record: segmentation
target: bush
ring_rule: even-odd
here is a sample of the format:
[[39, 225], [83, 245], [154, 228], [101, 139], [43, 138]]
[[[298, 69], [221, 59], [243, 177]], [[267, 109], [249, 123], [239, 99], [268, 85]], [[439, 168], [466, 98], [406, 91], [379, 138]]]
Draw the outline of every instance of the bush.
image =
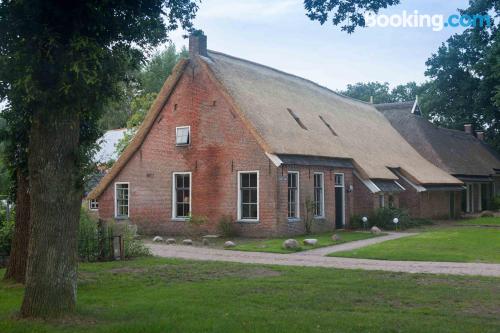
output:
[[0, 255], [8, 255], [10, 254], [12, 238], [13, 238], [14, 229], [15, 213], [13, 209], [10, 210], [9, 214], [8, 214], [5, 206], [0, 203]]
[[208, 218], [205, 216], [191, 215], [187, 221], [187, 228], [188, 236], [193, 237], [195, 237], [201, 235], [203, 226], [208, 223]]
[[124, 246], [124, 257], [128, 258], [151, 255], [150, 251], [137, 236], [134, 229], [126, 225], [117, 225], [113, 223], [100, 223], [98, 219], [94, 218], [88, 213], [86, 209], [82, 209], [81, 213], [78, 238], [78, 252], [80, 260], [89, 261], [96, 261], [112, 259], [114, 255], [113, 250], [113, 242], [118, 240], [112, 236], [119, 233], [122, 237]]
[[228, 238], [237, 236], [237, 231], [235, 227], [235, 223], [232, 218], [231, 216], [222, 216], [218, 223], [218, 230], [222, 237]]
[[481, 213], [480, 217], [483, 218], [487, 218], [488, 216], [488, 218], [496, 216], [492, 213], [494, 212], [489, 211], [485, 211]]
[[14, 221], [15, 220], [11, 219], [9, 220], [0, 222], [0, 255], [5, 254], [5, 255], [9, 255], [10, 254], [11, 246], [12, 239], [14, 231]]
[[496, 196], [492, 199], [491, 204], [491, 209], [494, 210], [500, 210], [500, 196]]
[[[431, 220], [423, 219], [414, 219], [410, 218], [406, 210], [398, 208], [384, 207], [376, 210], [367, 216], [368, 220], [367, 225], [367, 229], [376, 226], [384, 230], [395, 230], [396, 226], [393, 222], [393, 218], [398, 218], [399, 222], [397, 225], [398, 229], [406, 229], [424, 225], [430, 225], [434, 224]], [[362, 215], [353, 215], [350, 220], [350, 227], [353, 229], [363, 229]]]

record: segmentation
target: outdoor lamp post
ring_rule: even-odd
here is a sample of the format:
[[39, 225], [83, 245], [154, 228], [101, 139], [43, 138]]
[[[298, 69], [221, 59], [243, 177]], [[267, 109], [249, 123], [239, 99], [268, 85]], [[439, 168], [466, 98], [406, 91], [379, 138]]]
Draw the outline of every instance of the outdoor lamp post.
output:
[[395, 229], [398, 230], [398, 226], [399, 220], [398, 218], [394, 218], [393, 221], [393, 222], [395, 225]]
[[363, 218], [362, 216], [362, 219], [364, 230], [367, 230], [367, 225], [368, 219], [365, 215]]

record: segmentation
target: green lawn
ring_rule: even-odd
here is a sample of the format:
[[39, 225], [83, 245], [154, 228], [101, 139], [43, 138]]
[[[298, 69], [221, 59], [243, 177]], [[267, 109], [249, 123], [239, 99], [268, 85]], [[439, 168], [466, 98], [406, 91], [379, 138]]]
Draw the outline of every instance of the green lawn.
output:
[[479, 262], [500, 263], [500, 228], [478, 227], [456, 227], [452, 228], [447, 228], [435, 229], [412, 236], [389, 241], [350, 251], [340, 252], [330, 254], [330, 256], [343, 257], [376, 259], [393, 260], [440, 261], [457, 262]]
[[[290, 253], [297, 252], [328, 246], [335, 245], [347, 242], [358, 240], [366, 239], [379, 236], [380, 235], [374, 235], [368, 232], [337, 231], [336, 233], [342, 238], [338, 241], [333, 241], [331, 237], [333, 233], [326, 233], [322, 234], [297, 236], [284, 238], [270, 239], [254, 241], [240, 244], [230, 250], [258, 252], [285, 253]], [[289, 238], [294, 238], [299, 242], [300, 247], [294, 250], [290, 249], [284, 249], [282, 246], [284, 241]], [[318, 244], [314, 246], [303, 245], [303, 239], [312, 238], [318, 239]]]
[[22, 286], [0, 283], [0, 332], [12, 333], [27, 332], [100, 332], [104, 333], [165, 332], [431, 332], [500, 332], [500, 279], [492, 278], [376, 272], [318, 268], [282, 267], [210, 262], [199, 262], [150, 258], [132, 261], [80, 265], [78, 303], [76, 315], [59, 322], [28, 321], [15, 319], [15, 314], [20, 305], [23, 291]]
[[458, 224], [463, 225], [474, 225], [495, 226], [500, 226], [500, 217], [482, 217], [484, 218], [467, 219], [459, 221]]

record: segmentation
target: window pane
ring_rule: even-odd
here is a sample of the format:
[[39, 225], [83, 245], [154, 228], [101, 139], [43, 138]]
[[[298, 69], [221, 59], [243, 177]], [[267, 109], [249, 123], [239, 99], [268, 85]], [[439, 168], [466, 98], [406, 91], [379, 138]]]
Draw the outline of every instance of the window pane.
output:
[[241, 186], [244, 188], [250, 187], [249, 176], [249, 174], [241, 174]]
[[250, 218], [256, 219], [257, 217], [257, 206], [256, 204], [252, 204], [250, 207]]
[[242, 190], [242, 203], [249, 203], [251, 202], [250, 195], [250, 190]]
[[250, 187], [252, 187], [256, 188], [257, 186], [257, 174], [253, 173], [251, 174], [249, 174], [250, 182]]
[[176, 144], [188, 144], [189, 142], [189, 128], [185, 127], [181, 128], [177, 128], [176, 131]]

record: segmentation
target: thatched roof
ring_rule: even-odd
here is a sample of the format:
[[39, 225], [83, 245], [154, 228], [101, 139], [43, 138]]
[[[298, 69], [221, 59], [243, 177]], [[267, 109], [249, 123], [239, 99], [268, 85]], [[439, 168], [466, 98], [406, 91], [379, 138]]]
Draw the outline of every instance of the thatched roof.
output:
[[449, 173], [455, 175], [478, 176], [489, 176], [496, 173], [494, 169], [500, 169], [500, 160], [497, 154], [491, 148], [471, 134], [456, 130], [441, 128], [433, 124], [423, 117], [410, 113], [414, 102], [408, 102], [404, 103], [399, 103], [376, 105], [377, 109], [379, 109], [406, 140], [424, 157]]
[[388, 168], [400, 168], [420, 184], [455, 184], [460, 182], [419, 155], [399, 134], [373, 105], [355, 100], [338, 94], [326, 88], [305, 79], [279, 71], [275, 69], [213, 51], [208, 51], [208, 57], [201, 57], [235, 102], [241, 112], [258, 134], [265, 141], [270, 153], [275, 154], [304, 155], [352, 159], [358, 170], [367, 178], [386, 179], [398, 179]]
[[373, 105], [342, 96], [326, 88], [305, 79], [258, 64], [216, 52], [210, 50], [208, 57], [198, 56], [192, 60], [180, 60], [167, 80], [134, 138], [122, 154], [109, 172], [89, 195], [89, 199], [97, 198], [115, 178], [142, 144], [189, 62], [193, 61], [205, 68], [228, 101], [236, 110], [261, 147], [271, 156], [293, 155], [298, 156], [310, 156], [340, 160], [350, 160], [358, 172], [365, 178], [398, 180], [398, 178], [389, 168], [398, 169], [418, 184], [461, 184], [461, 182], [422, 158], [399, 134], [382, 114], [377, 111]]

